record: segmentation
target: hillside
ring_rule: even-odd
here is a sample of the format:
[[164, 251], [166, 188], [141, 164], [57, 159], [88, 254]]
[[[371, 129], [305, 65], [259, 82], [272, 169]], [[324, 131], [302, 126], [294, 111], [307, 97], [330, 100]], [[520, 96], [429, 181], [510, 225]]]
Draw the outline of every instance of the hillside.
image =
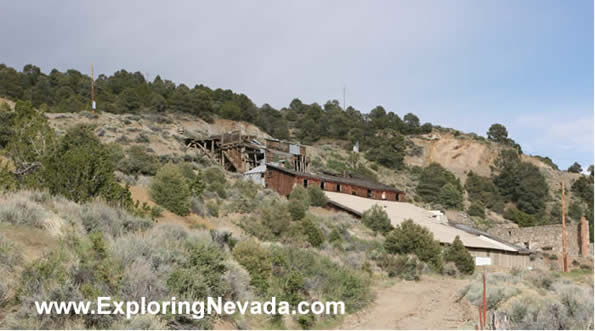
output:
[[[569, 220], [577, 220], [590, 206], [584, 203], [592, 192], [592, 178], [553, 169], [539, 158], [518, 153], [514, 142], [507, 138], [498, 142], [421, 123], [413, 113], [400, 117], [379, 107], [364, 115], [351, 108], [344, 110], [335, 102], [306, 105], [294, 100], [286, 110], [255, 106], [244, 96], [200, 86], [189, 92], [182, 85], [162, 92], [159, 81], [147, 82], [136, 74], [120, 73], [103, 81], [105, 103], [115, 108], [94, 113], [78, 108], [71, 112], [57, 112], [70, 108], [67, 100], [84, 96], [76, 93], [67, 98], [57, 92], [49, 102], [8, 102], [0, 108], [0, 162], [0, 278], [8, 280], [0, 285], [0, 328], [122, 328], [126, 329], [235, 328], [385, 328], [414, 326], [472, 328], [478, 300], [478, 277], [474, 260], [465, 246], [438, 242], [428, 230], [392, 225], [385, 209], [372, 207], [359, 219], [326, 208], [327, 198], [319, 187], [294, 187], [288, 197], [242, 179], [241, 174], [227, 171], [197, 150], [184, 147], [184, 138], [202, 138], [235, 130], [262, 138], [281, 138], [305, 144], [311, 171], [378, 181], [404, 190], [408, 201], [424, 208], [444, 210], [450, 219], [480, 228], [522, 226], [557, 222], [558, 186], [562, 180], [568, 188], [570, 205]], [[344, 300], [348, 317], [303, 315], [265, 318], [257, 315], [210, 316], [199, 321], [171, 315], [127, 320], [118, 317], [68, 316], [61, 320], [33, 314], [31, 300], [53, 298], [94, 298], [100, 293], [118, 297], [166, 299], [170, 295], [194, 300], [216, 295], [231, 300], [264, 300], [272, 295], [294, 303], [304, 300]], [[575, 315], [568, 313], [574, 301], [587, 302], [592, 292], [592, 259], [574, 259], [572, 275], [559, 276], [557, 256], [539, 253], [531, 257], [541, 262], [544, 270], [503, 272], [493, 277], [501, 288], [492, 294], [491, 312], [518, 316], [517, 301], [534, 300], [533, 293], [544, 293], [533, 306], [532, 314], [543, 316], [553, 304], [562, 312], [551, 325], [589, 327], [588, 303]], [[386, 319], [386, 306], [411, 296], [421, 296], [400, 308], [397, 315]], [[194, 103], [179, 101], [192, 92], [211, 101], [195, 112]], [[148, 89], [155, 89], [152, 102], [142, 103], [132, 95]], [[454, 316], [450, 319], [440, 316], [419, 321], [434, 311]], [[123, 92], [121, 85], [132, 84], [138, 90]], [[351, 153], [353, 142], [360, 142], [361, 152]], [[532, 325], [523, 320], [514, 320], [514, 327]], [[77, 89], [84, 91], [85, 77], [81, 77]], [[399, 247], [411, 242], [421, 243], [415, 247]], [[574, 289], [570, 297], [563, 296], [568, 287]], [[513, 286], [518, 288], [507, 293], [502, 289]]]
[[[308, 146], [308, 154], [313, 161], [312, 171], [328, 171], [336, 173], [364, 172], [360, 174], [403, 189], [413, 201], [419, 203], [416, 197], [420, 174], [410, 171], [415, 168], [424, 168], [435, 162], [452, 173], [464, 184], [469, 173], [487, 177], [493, 176], [496, 163], [501, 151], [509, 147], [472, 134], [464, 134], [451, 129], [435, 128], [429, 133], [407, 134], [404, 138], [404, 145], [407, 145], [402, 162], [405, 169], [395, 169], [383, 160], [370, 159], [371, 150], [361, 154], [356, 161], [358, 169], [354, 169], [350, 164], [350, 152], [352, 142], [336, 138], [321, 138]], [[148, 147], [149, 152], [165, 160], [169, 159], [202, 158], [201, 154], [194, 150], [186, 150], [182, 143], [185, 137], [203, 137], [238, 130], [243, 134], [252, 135], [263, 138], [271, 136], [253, 123], [223, 119], [216, 116], [207, 122], [198, 116], [179, 112], [124, 114], [78, 112], [80, 113], [45, 113], [58, 134], [63, 134], [67, 129], [80, 124], [87, 124], [95, 127], [95, 132], [102, 142], [119, 144], [125, 149], [136, 145]], [[570, 200], [574, 198], [570, 187], [581, 175], [555, 169], [537, 157], [521, 154], [519, 160], [535, 165], [546, 181], [549, 193], [545, 200], [545, 214], [554, 213], [560, 204], [560, 183], [564, 183]], [[502, 224], [508, 227], [516, 225], [505, 220], [502, 210], [498, 211], [491, 210], [487, 213], [494, 226]], [[463, 214], [448, 212], [456, 221], [470, 223], [469, 218]], [[291, 129], [292, 140], [300, 141], [301, 129]], [[472, 203], [465, 193], [464, 205], [467, 209]], [[14, 107], [14, 102], [2, 98], [10, 107]], [[384, 156], [392, 151], [381, 151]]]

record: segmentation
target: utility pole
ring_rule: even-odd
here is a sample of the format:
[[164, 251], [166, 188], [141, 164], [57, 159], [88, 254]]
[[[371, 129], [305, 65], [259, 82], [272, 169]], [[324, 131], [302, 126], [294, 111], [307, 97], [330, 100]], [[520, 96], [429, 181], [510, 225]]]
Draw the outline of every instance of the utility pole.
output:
[[91, 61], [91, 80], [92, 78], [91, 85], [91, 105], [92, 111], [94, 114], [96, 106], [94, 98], [94, 75], [93, 68], [93, 64]]
[[346, 110], [346, 89], [344, 86], [343, 91], [343, 110]]
[[564, 272], [568, 272], [568, 266], [567, 245], [566, 221], [565, 212], [566, 214], [565, 207], [565, 188], [564, 183], [561, 183], [562, 189], [562, 229], [563, 251], [563, 262]]

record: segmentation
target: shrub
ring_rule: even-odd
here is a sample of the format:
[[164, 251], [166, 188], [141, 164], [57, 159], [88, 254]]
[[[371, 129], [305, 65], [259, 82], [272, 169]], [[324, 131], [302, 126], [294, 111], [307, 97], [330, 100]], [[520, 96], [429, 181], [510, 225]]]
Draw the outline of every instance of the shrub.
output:
[[312, 220], [312, 215], [303, 219], [301, 223], [302, 230], [308, 241], [313, 247], [320, 247], [324, 241], [323, 234], [321, 230], [316, 226]]
[[499, 158], [496, 160], [497, 174], [493, 179], [494, 184], [497, 186], [501, 195], [507, 199], [516, 203], [518, 209], [527, 214], [535, 215], [543, 211], [548, 194], [548, 186], [544, 176], [536, 166], [527, 162], [521, 162], [517, 151], [505, 149], [501, 151]]
[[144, 147], [138, 146], [133, 146], [128, 149], [127, 153], [127, 157], [121, 160], [118, 165], [119, 170], [127, 174], [134, 175], [139, 175], [139, 174], [151, 176], [155, 175], [157, 170], [159, 167], [159, 161], [157, 157], [153, 155], [146, 152]]
[[304, 218], [307, 208], [304, 202], [297, 199], [290, 199], [288, 203], [288, 210], [293, 220], [299, 220], [303, 218]]
[[263, 206], [259, 211], [258, 214], [260, 217], [262, 224], [269, 229], [275, 236], [279, 236], [289, 227], [290, 213], [288, 209], [288, 205], [276, 200], [273, 200], [270, 205]]
[[513, 206], [508, 208], [504, 212], [503, 217], [512, 221], [522, 227], [526, 227], [530, 226], [537, 225], [537, 220], [535, 216], [526, 213], [520, 210]]
[[144, 133], [139, 133], [135, 140], [136, 143], [149, 143], [150, 141], [149, 137]]
[[485, 216], [485, 208], [481, 204], [477, 202], [473, 202], [470, 206], [468, 210], [468, 214], [471, 216], [476, 216], [484, 218]]
[[411, 220], [406, 220], [393, 230], [387, 234], [384, 246], [387, 252], [397, 254], [415, 254], [420, 260], [432, 264], [434, 268], [440, 270], [442, 266], [440, 243], [433, 238], [433, 234], [426, 228], [420, 225], [416, 224]]
[[504, 207], [504, 202], [491, 178], [479, 176], [470, 171], [465, 184], [465, 188], [468, 193], [469, 198], [473, 203], [477, 203], [482, 205], [497, 212], [502, 213]]
[[14, 191], [16, 190], [18, 186], [18, 181], [17, 183], [16, 177], [9, 168], [8, 166], [8, 162], [4, 163], [0, 162], [0, 193], [3, 192], [10, 191]]
[[15, 197], [7, 201], [0, 202], [0, 222], [17, 225], [21, 224], [43, 229], [45, 226], [45, 219], [49, 216], [47, 211], [42, 206], [35, 202], [29, 201], [29, 199], [25, 197]]
[[186, 262], [181, 266], [175, 269], [169, 276], [167, 280], [167, 285], [173, 293], [178, 293], [185, 298], [204, 299], [208, 296], [214, 297], [221, 296], [225, 293], [225, 286], [222, 277], [226, 270], [223, 253], [217, 246], [202, 242], [196, 243], [188, 244], [187, 250], [188, 258]]
[[[460, 182], [453, 173], [450, 172], [437, 163], [431, 163], [428, 167], [424, 168], [420, 176], [419, 183], [416, 189], [417, 194], [426, 202], [437, 202], [441, 203], [442, 199], [447, 203], [457, 207], [459, 200], [459, 193], [462, 193], [462, 188]], [[448, 184], [452, 184], [447, 189], [443, 190], [443, 187]]]
[[[289, 298], [301, 295], [307, 298], [309, 294], [314, 295], [318, 300], [337, 301], [344, 301], [346, 312], [352, 312], [363, 307], [369, 302], [371, 297], [369, 275], [338, 264], [312, 250], [298, 249], [287, 247], [271, 246], [271, 252], [273, 265], [272, 282], [274, 287], [271, 291], [282, 289], [280, 298]], [[284, 285], [286, 278], [290, 276], [295, 277], [293, 287]], [[303, 285], [299, 286], [299, 278], [303, 278]], [[300, 272], [297, 276], [295, 272]]]
[[168, 164], [160, 168], [152, 182], [150, 189], [151, 198], [157, 203], [176, 214], [183, 216], [189, 214], [190, 200], [190, 190], [179, 168], [176, 165]]
[[202, 200], [195, 197], [192, 197], [190, 201], [190, 208], [192, 212], [200, 216], [205, 216], [206, 214], [206, 207], [203, 201]]
[[418, 258], [414, 256], [385, 254], [380, 261], [380, 265], [382, 269], [386, 271], [389, 277], [398, 277], [405, 280], [420, 280], [420, 278], [424, 268], [423, 262], [420, 262]]
[[200, 197], [206, 188], [206, 184], [201, 172], [199, 168], [196, 175], [193, 174], [193, 178], [189, 181], [189, 186], [193, 197]]
[[443, 274], [453, 277], [457, 277], [459, 275], [459, 271], [454, 262], [448, 262], [444, 264], [443, 270]]
[[289, 200], [296, 200], [300, 202], [302, 202], [306, 209], [310, 206], [311, 203], [310, 198], [309, 192], [304, 188], [302, 186], [296, 185], [291, 191], [289, 196]]
[[204, 172], [204, 178], [208, 185], [210, 185], [216, 183], [225, 184], [227, 181], [225, 177], [225, 174], [221, 168], [217, 167], [209, 167], [211, 168], [207, 168]]
[[113, 238], [127, 232], [132, 232], [149, 228], [153, 223], [149, 220], [133, 216], [124, 210], [108, 206], [101, 202], [92, 202], [94, 203], [85, 204], [80, 211], [80, 218], [83, 226], [87, 233], [98, 232], [110, 234]]
[[379, 233], [385, 234], [393, 229], [390, 219], [385, 211], [382, 207], [378, 205], [374, 205], [373, 207], [363, 213], [362, 218], [362, 223], [374, 231]]
[[324, 207], [328, 204], [328, 199], [322, 190], [322, 189], [316, 186], [311, 186], [307, 188], [309, 199], [311, 203], [312, 206]]
[[[0, 272], [1, 270], [1, 265], [6, 266], [10, 271], [16, 266], [21, 263], [22, 259], [22, 255], [20, 250], [18, 250], [14, 243], [7, 238], [0, 234]], [[1, 303], [1, 297], [0, 300]]]
[[456, 186], [451, 183], [447, 183], [440, 189], [438, 198], [438, 202], [442, 205], [448, 208], [461, 209], [463, 204], [463, 195], [460, 189]]
[[454, 262], [457, 268], [461, 273], [468, 274], [473, 274], [475, 267], [475, 262], [473, 257], [468, 251], [458, 236], [456, 236], [451, 246], [448, 247], [444, 252], [444, 261], [449, 262]]
[[206, 203], [206, 205], [207, 211], [209, 216], [215, 217], [219, 217], [219, 206], [218, 202], [214, 200], [211, 200]]
[[61, 140], [55, 152], [45, 159], [42, 175], [44, 185], [55, 195], [62, 195], [76, 202], [85, 202], [92, 198], [112, 189], [115, 182], [113, 172], [115, 167], [111, 161], [109, 149], [101, 143], [89, 127], [80, 126], [69, 130]]
[[250, 273], [251, 279], [250, 284], [256, 288], [261, 294], [265, 294], [267, 292], [272, 271], [271, 257], [268, 251], [255, 241], [253, 240], [247, 240], [245, 241], [241, 241], [234, 246], [233, 253], [234, 258]]

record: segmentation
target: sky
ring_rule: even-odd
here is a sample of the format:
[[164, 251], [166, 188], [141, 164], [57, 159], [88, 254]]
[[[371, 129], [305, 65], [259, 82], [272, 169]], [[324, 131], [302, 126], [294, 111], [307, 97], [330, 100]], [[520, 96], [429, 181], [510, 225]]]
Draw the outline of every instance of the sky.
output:
[[258, 105], [267, 103], [277, 108], [285, 107], [296, 97], [306, 103], [342, 100], [345, 87], [347, 104], [365, 113], [379, 105], [402, 116], [414, 112], [422, 121], [484, 135], [491, 124], [500, 123], [507, 127], [511, 138], [520, 143], [525, 153], [550, 157], [564, 170], [576, 160], [585, 167], [593, 163], [593, 30], [593, 1], [503, 0], [468, 1], [464, 0], [352, 1], [282, 1], [230, 1], [0, 1], [0, 62], [18, 69], [31, 62], [45, 71], [75, 69], [89, 74], [91, 61], [97, 73], [111, 74], [117, 70], [140, 71], [150, 79], [157, 76], [188, 85], [203, 84], [213, 88], [223, 88], [246, 94]]

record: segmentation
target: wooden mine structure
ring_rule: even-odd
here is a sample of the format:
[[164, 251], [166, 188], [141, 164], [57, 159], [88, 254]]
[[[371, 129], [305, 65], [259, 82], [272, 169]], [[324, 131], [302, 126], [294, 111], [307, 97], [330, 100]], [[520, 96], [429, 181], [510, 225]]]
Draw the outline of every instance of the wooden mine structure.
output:
[[312, 186], [320, 187], [324, 191], [338, 192], [376, 200], [405, 201], [405, 192], [399, 190], [391, 186], [362, 179], [325, 175], [321, 174], [317, 175], [268, 164], [266, 165], [265, 186], [276, 191], [280, 194], [286, 196], [291, 192], [296, 185], [302, 186], [305, 188]]
[[217, 135], [213, 135], [204, 139], [185, 138], [184, 142], [186, 149], [190, 148], [194, 148], [206, 156], [212, 161], [219, 164], [229, 171], [244, 173], [260, 165], [270, 162], [282, 164], [292, 167], [297, 171], [304, 171], [308, 168], [309, 161], [306, 155], [306, 148], [300, 145], [273, 139], [266, 139], [264, 144], [253, 135], [244, 135], [239, 130]]

